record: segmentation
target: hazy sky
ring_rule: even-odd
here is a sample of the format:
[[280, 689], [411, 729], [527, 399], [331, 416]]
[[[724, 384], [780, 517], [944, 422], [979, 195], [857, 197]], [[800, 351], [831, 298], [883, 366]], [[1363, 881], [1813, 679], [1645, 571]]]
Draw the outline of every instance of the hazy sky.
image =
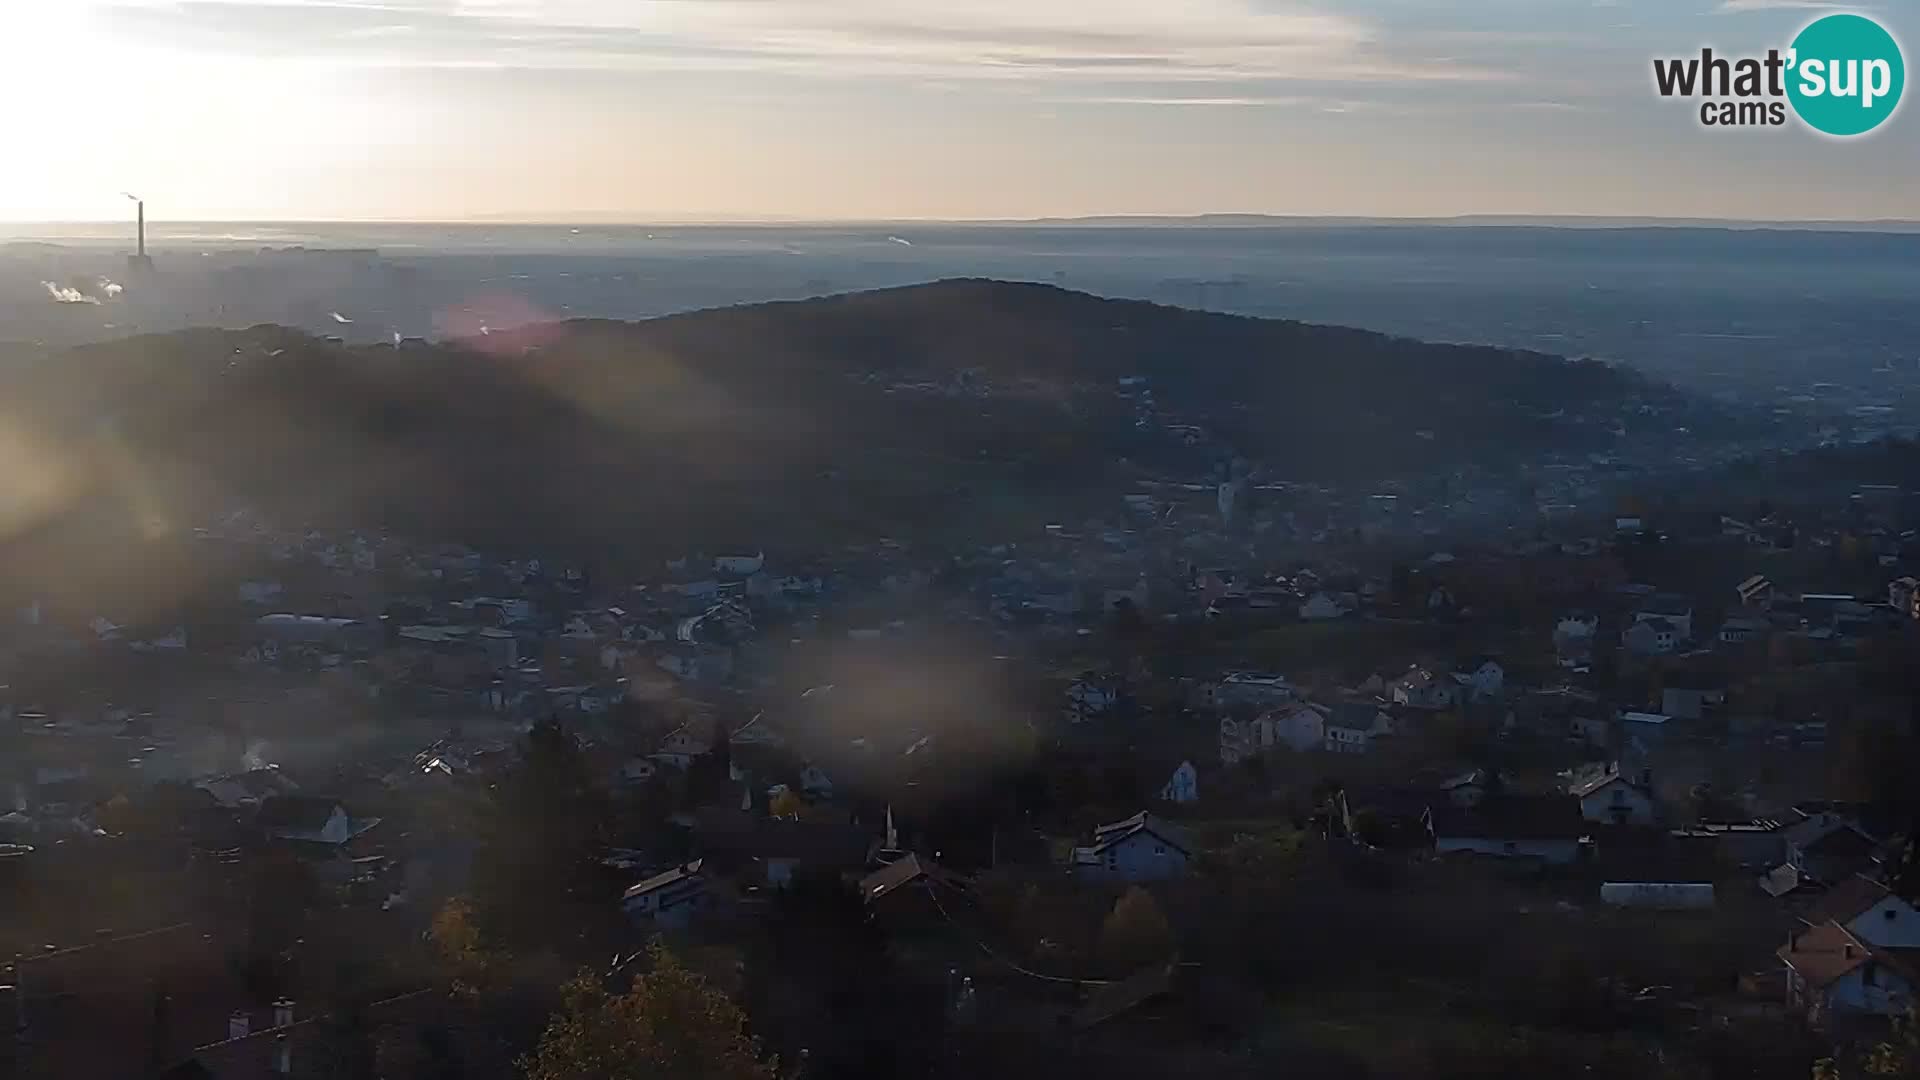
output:
[[[1781, 46], [1825, 4], [1784, 0], [591, 0], [0, 0], [0, 101], [6, 102], [0, 220], [101, 220], [123, 214], [122, 189], [141, 192], [154, 214], [176, 219], [694, 217], [902, 218], [1225, 212], [1398, 215], [1510, 212], [1797, 218], [1920, 217], [1920, 119], [1912, 102], [1874, 136], [1842, 144], [1797, 129], [1705, 130], [1690, 106], [1653, 95], [1650, 58]], [[1859, 4], [1905, 40], [1910, 65], [1920, 38], [1920, 0]]]

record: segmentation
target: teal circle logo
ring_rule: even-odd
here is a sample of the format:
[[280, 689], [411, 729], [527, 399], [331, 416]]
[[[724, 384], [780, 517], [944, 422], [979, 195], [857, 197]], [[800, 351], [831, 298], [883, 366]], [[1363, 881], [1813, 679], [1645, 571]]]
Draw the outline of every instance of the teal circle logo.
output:
[[1904, 87], [1904, 61], [1898, 45], [1890, 33], [1873, 19], [1854, 14], [1834, 14], [1818, 19], [1803, 29], [1791, 44], [1788, 96], [1795, 111], [1808, 126], [1828, 135], [1844, 137], [1866, 134], [1884, 123], [1897, 109]]

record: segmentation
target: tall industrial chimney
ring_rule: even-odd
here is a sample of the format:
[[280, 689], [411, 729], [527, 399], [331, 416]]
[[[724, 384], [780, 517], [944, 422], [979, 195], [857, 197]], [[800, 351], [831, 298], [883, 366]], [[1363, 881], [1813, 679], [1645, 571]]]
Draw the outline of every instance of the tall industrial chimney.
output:
[[130, 276], [141, 274], [153, 270], [153, 263], [146, 251], [145, 234], [144, 200], [133, 194], [123, 192], [126, 198], [136, 203], [137, 213], [137, 244], [136, 253], [128, 257], [128, 271]]

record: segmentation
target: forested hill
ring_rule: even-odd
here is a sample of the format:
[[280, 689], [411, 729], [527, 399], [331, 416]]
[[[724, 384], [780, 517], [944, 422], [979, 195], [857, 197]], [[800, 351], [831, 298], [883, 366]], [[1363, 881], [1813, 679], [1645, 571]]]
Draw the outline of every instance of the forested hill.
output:
[[1359, 480], [1615, 444], [1617, 422], [1704, 431], [1725, 418], [1684, 395], [1621, 368], [1490, 348], [1433, 345], [1354, 330], [1200, 313], [1031, 285], [965, 280], [815, 300], [716, 310], [632, 324], [585, 320], [495, 333], [455, 343], [353, 348], [275, 327], [151, 336], [86, 347], [4, 374], [5, 433], [33, 488], [12, 493], [11, 532], [109, 496], [143, 516], [187, 523], [208, 509], [249, 502], [287, 518], [375, 524], [484, 542], [619, 545], [776, 542], [770, 537], [827, 538], [992, 519], [975, 512], [1068, 499], [1103, 500], [1140, 474], [1196, 476], [1231, 453], [1291, 479]]

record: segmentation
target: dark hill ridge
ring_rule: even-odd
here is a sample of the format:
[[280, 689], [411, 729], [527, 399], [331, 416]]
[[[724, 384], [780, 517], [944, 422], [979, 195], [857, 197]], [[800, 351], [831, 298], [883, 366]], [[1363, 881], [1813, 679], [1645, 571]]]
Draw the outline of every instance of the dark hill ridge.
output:
[[[285, 520], [384, 523], [411, 533], [531, 547], [677, 551], [689, 541], [775, 545], [978, 524], [989, 531], [1003, 513], [1066, 514], [1075, 500], [1110, 509], [1116, 490], [1142, 472], [1197, 477], [1228, 452], [1242, 454], [1289, 478], [1358, 481], [1612, 444], [1612, 417], [1648, 404], [1701, 430], [1719, 420], [1708, 408], [1625, 369], [1501, 349], [1432, 345], [1356, 330], [1195, 312], [1032, 285], [966, 280], [812, 300], [715, 310], [638, 323], [577, 321], [443, 345], [348, 347], [274, 327], [161, 335], [85, 347], [7, 376], [4, 408], [35, 454], [66, 469], [60, 506], [98, 508], [103, 494], [143, 515], [191, 525], [212, 509], [252, 503]], [[1145, 376], [1152, 407], [1119, 382]]]

